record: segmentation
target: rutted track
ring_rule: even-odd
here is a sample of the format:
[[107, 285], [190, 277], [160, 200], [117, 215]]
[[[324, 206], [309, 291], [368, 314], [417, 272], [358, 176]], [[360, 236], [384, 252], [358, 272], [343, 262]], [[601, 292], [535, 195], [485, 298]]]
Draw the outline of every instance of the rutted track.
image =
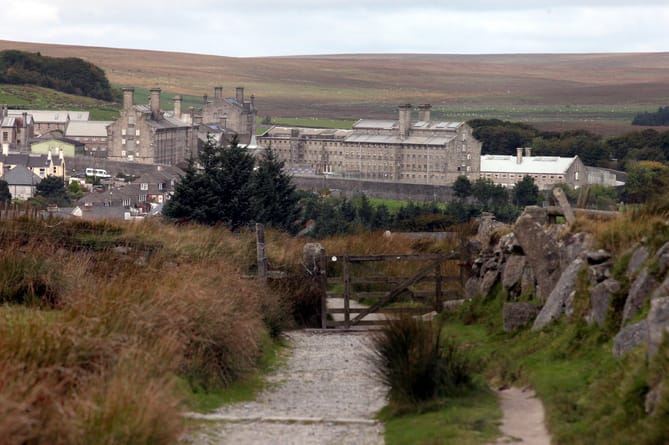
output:
[[185, 442], [200, 445], [239, 444], [279, 444], [383, 444], [383, 426], [374, 419], [374, 415], [385, 403], [385, 388], [373, 377], [373, 369], [368, 357], [370, 353], [369, 334], [364, 332], [327, 333], [312, 331], [295, 331], [288, 335], [291, 346], [290, 356], [285, 366], [269, 376], [270, 383], [254, 402], [247, 402], [226, 406], [212, 414], [192, 417], [208, 419], [205, 428], [189, 437]]

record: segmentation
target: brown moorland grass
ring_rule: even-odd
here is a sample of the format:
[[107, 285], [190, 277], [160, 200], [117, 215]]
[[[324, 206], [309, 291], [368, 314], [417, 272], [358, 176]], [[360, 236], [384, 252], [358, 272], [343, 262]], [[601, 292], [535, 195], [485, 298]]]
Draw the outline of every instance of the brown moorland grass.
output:
[[[26, 219], [2, 224], [0, 232], [0, 257], [9, 267], [25, 258], [41, 258], [44, 277], [57, 276], [57, 300], [56, 305], [20, 304], [20, 298], [0, 307], [0, 436], [3, 444], [114, 444], [173, 444], [184, 429], [181, 413], [183, 384], [176, 384], [178, 380], [197, 390], [223, 387], [255, 371], [267, 336], [267, 313], [283, 311], [274, 294], [256, 281], [243, 278], [249, 266], [236, 258], [249, 256], [243, 250], [246, 235], [231, 234], [221, 228], [176, 227], [153, 223], [132, 225], [117, 223], [52, 222]], [[22, 267], [23, 275], [30, 276], [28, 268]]]
[[[210, 93], [214, 85], [224, 85], [230, 96], [232, 87], [242, 85], [255, 95], [260, 115], [291, 117], [332, 117], [354, 119], [365, 117], [394, 117], [398, 103], [432, 103], [434, 114], [446, 118], [454, 112], [458, 119], [481, 117], [504, 117], [514, 120], [529, 120], [542, 126], [561, 121], [561, 128], [586, 128], [613, 134], [638, 129], [629, 125], [632, 115], [641, 110], [652, 111], [669, 103], [669, 83], [665, 74], [669, 68], [669, 53], [548, 54], [463, 55], [427, 54], [376, 54], [236, 58], [182, 53], [0, 41], [0, 49], [20, 49], [60, 57], [81, 57], [103, 67], [112, 83], [148, 88], [158, 86], [166, 91], [199, 96]], [[461, 114], [468, 111], [472, 113], [468, 118]]]

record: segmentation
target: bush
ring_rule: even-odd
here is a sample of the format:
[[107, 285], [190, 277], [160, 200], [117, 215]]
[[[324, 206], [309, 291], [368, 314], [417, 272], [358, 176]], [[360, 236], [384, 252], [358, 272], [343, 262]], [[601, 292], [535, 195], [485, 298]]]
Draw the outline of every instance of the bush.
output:
[[471, 386], [474, 371], [472, 362], [451, 339], [441, 339], [441, 323], [427, 322], [407, 316], [401, 316], [391, 320], [373, 338], [374, 349], [373, 356], [380, 380], [389, 387], [390, 401], [400, 404], [413, 404], [441, 397], [454, 395], [464, 388]]
[[0, 253], [0, 303], [10, 303], [52, 307], [56, 305], [59, 301], [62, 282], [58, 266], [42, 256], [29, 254], [20, 254], [10, 253], [8, 248]]

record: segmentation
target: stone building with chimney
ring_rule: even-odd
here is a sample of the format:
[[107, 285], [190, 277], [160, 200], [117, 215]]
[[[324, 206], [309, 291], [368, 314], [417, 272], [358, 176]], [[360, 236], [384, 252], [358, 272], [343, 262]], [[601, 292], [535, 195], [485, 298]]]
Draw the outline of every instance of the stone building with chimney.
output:
[[134, 105], [134, 88], [123, 88], [123, 106], [118, 119], [107, 127], [108, 139], [107, 157], [112, 160], [124, 160], [142, 163], [152, 163], [174, 165], [190, 158], [197, 146], [196, 139], [196, 133], [189, 119], [184, 119], [181, 110], [181, 96], [175, 96], [173, 113], [166, 113], [160, 109], [161, 88], [154, 88], [150, 90], [150, 103], [146, 105]]
[[452, 184], [459, 176], [467, 176], [471, 181], [479, 178], [481, 143], [472, 136], [472, 128], [463, 122], [431, 121], [431, 106], [427, 104], [419, 106], [416, 120], [412, 119], [413, 107], [409, 104], [399, 106], [398, 120], [362, 119], [356, 122], [351, 130], [273, 127], [257, 138], [260, 147], [271, 148], [286, 164], [286, 168], [296, 173], [331, 174], [346, 178], [417, 184], [446, 185]]
[[223, 130], [223, 133], [236, 134], [239, 143], [245, 145], [250, 143], [253, 135], [255, 136], [257, 111], [255, 107], [255, 98], [252, 94], [249, 101], [245, 101], [244, 90], [243, 86], [235, 88], [235, 96], [226, 98], [223, 94], [223, 89], [220, 85], [214, 88], [214, 98], [209, 98], [203, 95], [203, 105], [201, 110], [196, 110], [196, 114], [200, 115], [202, 123], [214, 129], [219, 128]]

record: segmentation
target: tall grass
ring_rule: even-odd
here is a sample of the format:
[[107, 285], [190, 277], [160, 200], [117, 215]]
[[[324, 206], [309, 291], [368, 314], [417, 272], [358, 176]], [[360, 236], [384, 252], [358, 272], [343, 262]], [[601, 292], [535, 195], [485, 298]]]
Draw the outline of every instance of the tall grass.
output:
[[0, 311], [0, 444], [163, 444], [174, 443], [185, 428], [180, 414], [183, 409], [183, 382], [198, 391], [224, 387], [255, 372], [269, 331], [278, 336], [285, 325], [286, 311], [277, 294], [261, 283], [243, 277], [255, 261], [245, 249], [251, 234], [233, 235], [220, 228], [174, 227], [153, 223], [141, 224], [66, 222], [55, 225], [39, 220], [14, 221], [0, 229], [0, 280], [5, 304]]
[[452, 339], [441, 337], [441, 323], [423, 321], [409, 316], [401, 316], [388, 322], [374, 338], [374, 357], [377, 368], [377, 374], [381, 381], [388, 386], [390, 399], [395, 404], [413, 404], [456, 394], [473, 383], [474, 364]]

